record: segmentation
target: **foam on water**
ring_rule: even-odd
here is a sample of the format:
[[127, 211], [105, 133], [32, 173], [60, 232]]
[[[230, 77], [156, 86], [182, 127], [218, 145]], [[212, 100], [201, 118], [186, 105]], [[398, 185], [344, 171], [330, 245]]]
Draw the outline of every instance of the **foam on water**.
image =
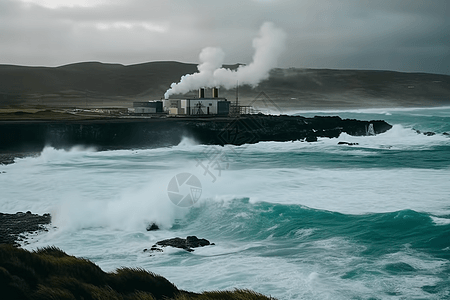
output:
[[284, 113], [291, 115], [319, 114], [343, 114], [347, 113], [368, 114], [392, 115], [392, 113], [404, 113], [413, 114], [419, 112], [424, 114], [422, 115], [440, 115], [440, 112], [444, 111], [446, 116], [449, 109], [450, 111], [450, 106], [438, 107], [403, 107], [369, 108], [347, 109], [335, 109], [313, 110], [301, 110], [295, 109], [283, 110]]
[[[317, 143], [297, 142], [267, 142], [250, 145], [224, 147], [199, 145], [187, 137], [177, 146], [165, 148], [98, 152], [93, 149], [74, 148], [68, 151], [45, 148], [40, 156], [18, 159], [15, 164], [0, 167], [0, 178], [1, 212], [31, 211], [35, 213], [52, 213], [53, 223], [48, 232], [30, 236], [27, 250], [52, 244], [73, 255], [89, 258], [108, 272], [122, 266], [145, 268], [165, 276], [180, 288], [195, 291], [238, 288], [248, 288], [282, 299], [416, 298], [445, 297], [448, 290], [449, 250], [450, 215], [449, 196], [450, 160], [448, 154], [450, 139], [441, 134], [430, 136], [415, 133], [409, 118], [407, 122], [397, 122], [389, 132], [375, 136], [355, 137], [344, 134], [335, 139], [319, 139]], [[198, 177], [202, 185], [202, 196], [196, 205], [188, 209], [178, 207], [169, 200], [167, 193], [168, 184], [172, 177], [183, 172], [188, 172]], [[215, 242], [216, 246], [197, 249], [192, 253], [177, 249], [167, 249], [162, 253], [142, 252], [160, 239], [193, 235]], [[226, 153], [231, 158], [222, 170], [208, 169], [216, 175], [216, 181], [197, 163], [204, 153], [212, 150]], [[387, 110], [382, 112], [358, 112], [363, 118], [384, 113], [394, 119], [400, 116], [398, 111]], [[145, 228], [152, 221], [163, 227], [160, 231], [147, 232]], [[446, 119], [437, 119], [435, 127], [446, 128]], [[423, 120], [434, 113], [426, 109], [426, 118], [416, 116], [418, 125]], [[359, 144], [354, 146], [336, 145], [340, 140]], [[411, 118], [412, 111], [400, 111], [402, 117]]]

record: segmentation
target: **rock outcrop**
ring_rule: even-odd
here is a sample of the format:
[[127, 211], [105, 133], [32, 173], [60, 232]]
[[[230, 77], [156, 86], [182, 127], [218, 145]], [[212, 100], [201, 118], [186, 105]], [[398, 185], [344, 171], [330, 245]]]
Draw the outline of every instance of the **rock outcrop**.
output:
[[149, 224], [146, 228], [147, 231], [155, 231], [160, 229], [158, 225], [156, 223], [153, 223]]
[[250, 144], [265, 141], [294, 141], [298, 140], [312, 142], [321, 137], [336, 138], [342, 133], [359, 136], [383, 133], [393, 127], [384, 121], [362, 121], [337, 117], [317, 117], [309, 118], [298, 116], [274, 115], [242, 115], [238, 117], [193, 117], [138, 119], [121, 119], [57, 121], [0, 121], [0, 152], [17, 151], [41, 151], [46, 145], [58, 148], [70, 148], [76, 145], [92, 146], [100, 150], [157, 147], [178, 145], [184, 137], [191, 137], [201, 144], [224, 145], [228, 144], [235, 145]]
[[[204, 239], [199, 239], [195, 236], [189, 236], [185, 239], [183, 239], [178, 237], [157, 242], [157, 243], [150, 248], [150, 251], [154, 251], [163, 252], [162, 247], [164, 247], [171, 246], [171, 247], [183, 249], [189, 252], [193, 252], [194, 250], [192, 248], [202, 247], [210, 245], [215, 245], [214, 243], [210, 243], [208, 240]], [[145, 249], [144, 252], [148, 252], [148, 249]]]
[[21, 212], [17, 212], [16, 214], [8, 214], [0, 213], [0, 244], [11, 244], [18, 247], [17, 241], [21, 238], [21, 234], [31, 232], [42, 230], [46, 230], [44, 225], [50, 224], [51, 220], [50, 214], [45, 214], [43, 215], [33, 214], [29, 211], [25, 213]]

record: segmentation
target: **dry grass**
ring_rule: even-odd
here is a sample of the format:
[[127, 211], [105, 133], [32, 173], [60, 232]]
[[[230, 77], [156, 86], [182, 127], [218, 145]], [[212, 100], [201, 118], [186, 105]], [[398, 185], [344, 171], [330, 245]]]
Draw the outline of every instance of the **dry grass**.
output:
[[179, 300], [196, 299], [200, 300], [213, 299], [238, 299], [242, 300], [271, 299], [260, 294], [247, 290], [223, 291], [206, 292], [199, 294], [182, 291], [163, 277], [139, 268], [132, 269], [128, 268], [121, 268], [112, 273], [107, 273], [103, 271], [96, 265], [88, 260], [68, 255], [56, 247], [47, 247], [31, 252], [3, 244], [0, 248], [0, 299], [98, 299], [118, 299], [122, 300], [135, 299], [147, 300], [164, 299], [175, 299]]

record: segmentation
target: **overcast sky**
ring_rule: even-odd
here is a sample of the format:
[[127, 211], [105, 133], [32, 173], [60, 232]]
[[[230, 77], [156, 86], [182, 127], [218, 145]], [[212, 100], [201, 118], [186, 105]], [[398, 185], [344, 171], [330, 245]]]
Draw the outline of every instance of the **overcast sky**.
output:
[[0, 64], [57, 66], [82, 61], [98, 61], [110, 63], [132, 64], [152, 61], [169, 60], [198, 63], [198, 56], [202, 48], [209, 46], [220, 47], [224, 50], [226, 63], [250, 63], [253, 55], [252, 41], [264, 21], [270, 21], [287, 33], [286, 49], [278, 61], [279, 67], [383, 69], [412, 72], [424, 72], [450, 74], [450, 0], [231, 0], [223, 1], [199, 0], [0, 0]]

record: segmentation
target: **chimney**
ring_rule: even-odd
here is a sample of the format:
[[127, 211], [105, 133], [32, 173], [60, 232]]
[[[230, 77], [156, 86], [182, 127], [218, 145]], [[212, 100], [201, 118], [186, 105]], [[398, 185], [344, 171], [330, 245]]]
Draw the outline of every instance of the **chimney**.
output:
[[219, 91], [217, 87], [213, 87], [212, 90], [212, 98], [218, 98], [218, 93]]
[[205, 98], [205, 89], [203, 88], [199, 88], [199, 98]]

